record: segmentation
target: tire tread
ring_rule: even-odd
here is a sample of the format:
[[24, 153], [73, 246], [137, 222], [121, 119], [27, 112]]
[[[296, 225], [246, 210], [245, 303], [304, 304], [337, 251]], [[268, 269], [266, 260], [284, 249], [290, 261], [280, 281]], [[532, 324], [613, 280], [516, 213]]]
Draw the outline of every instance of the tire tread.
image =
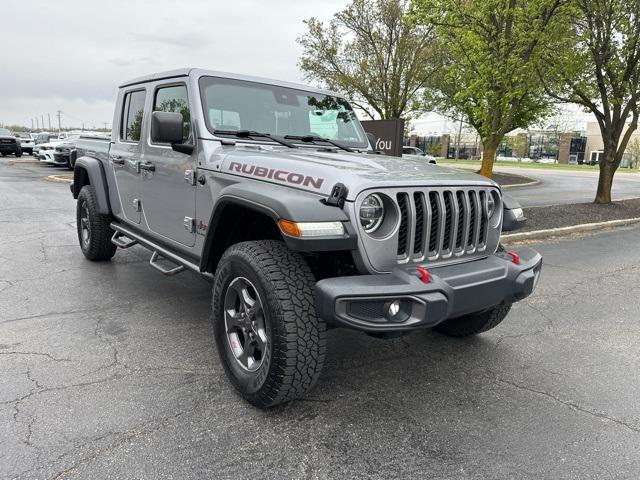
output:
[[[326, 324], [316, 315], [314, 295], [315, 278], [303, 258], [298, 254], [291, 251], [280, 241], [263, 240], [238, 243], [228, 248], [221, 259], [214, 283], [213, 310], [214, 318], [222, 300], [222, 277], [225, 268], [231, 258], [240, 258], [251, 266], [266, 288], [273, 287], [265, 299], [271, 316], [272, 342], [270, 371], [263, 385], [257, 392], [250, 394], [239, 391], [249, 402], [261, 408], [271, 407], [300, 397], [313, 387], [321, 372], [326, 352]], [[226, 363], [226, 358], [223, 352], [219, 352], [228, 375], [233, 380], [233, 375]], [[214, 328], [218, 328], [219, 319], [213, 318]]]

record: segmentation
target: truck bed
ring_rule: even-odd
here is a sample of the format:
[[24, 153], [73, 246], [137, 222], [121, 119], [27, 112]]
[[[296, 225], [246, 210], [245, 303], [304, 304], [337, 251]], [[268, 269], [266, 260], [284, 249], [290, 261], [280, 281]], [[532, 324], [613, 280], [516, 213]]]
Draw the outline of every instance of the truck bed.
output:
[[77, 158], [81, 158], [83, 156], [90, 156], [103, 162], [107, 162], [111, 143], [110, 139], [106, 137], [81, 136], [76, 142], [77, 154]]

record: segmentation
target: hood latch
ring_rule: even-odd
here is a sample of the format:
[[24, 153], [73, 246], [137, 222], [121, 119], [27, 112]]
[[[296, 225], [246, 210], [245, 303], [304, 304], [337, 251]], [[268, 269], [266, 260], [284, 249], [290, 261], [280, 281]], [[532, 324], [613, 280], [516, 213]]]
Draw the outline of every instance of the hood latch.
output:
[[321, 200], [324, 204], [331, 206], [335, 206], [341, 208], [343, 208], [346, 199], [348, 194], [348, 188], [344, 184], [340, 183], [336, 183], [332, 188], [331, 192], [328, 198]]

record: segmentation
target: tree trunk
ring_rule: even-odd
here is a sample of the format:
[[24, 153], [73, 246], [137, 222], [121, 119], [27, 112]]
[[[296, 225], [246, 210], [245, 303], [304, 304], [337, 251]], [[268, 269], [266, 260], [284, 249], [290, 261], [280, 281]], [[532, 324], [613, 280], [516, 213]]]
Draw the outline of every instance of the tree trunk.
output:
[[611, 203], [611, 193], [614, 174], [616, 170], [615, 157], [615, 152], [605, 150], [602, 156], [604, 157], [600, 162], [599, 168], [600, 172], [599, 175], [597, 191], [594, 203], [602, 204]]
[[495, 141], [489, 140], [483, 140], [483, 155], [481, 168], [479, 173], [484, 176], [488, 178], [492, 178], [493, 172], [493, 166], [496, 159], [496, 155], [499, 144], [500, 143]]

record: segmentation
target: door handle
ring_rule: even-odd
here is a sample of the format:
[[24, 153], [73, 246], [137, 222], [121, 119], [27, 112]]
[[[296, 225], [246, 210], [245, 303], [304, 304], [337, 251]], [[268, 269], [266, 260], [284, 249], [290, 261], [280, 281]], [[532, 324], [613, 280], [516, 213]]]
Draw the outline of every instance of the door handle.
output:
[[112, 155], [110, 158], [112, 163], [115, 164], [120, 165], [124, 165], [125, 161], [123, 157], [118, 155]]
[[152, 171], [152, 172], [155, 171], [155, 165], [154, 165], [150, 163], [143, 163], [139, 166], [141, 170]]

